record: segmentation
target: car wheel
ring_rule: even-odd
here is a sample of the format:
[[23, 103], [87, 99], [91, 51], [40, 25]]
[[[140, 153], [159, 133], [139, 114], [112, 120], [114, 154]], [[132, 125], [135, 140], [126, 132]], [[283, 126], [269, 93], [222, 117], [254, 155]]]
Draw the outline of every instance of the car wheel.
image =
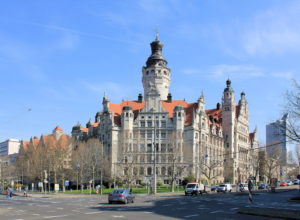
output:
[[133, 198], [131, 202], [134, 203], [134, 199]]

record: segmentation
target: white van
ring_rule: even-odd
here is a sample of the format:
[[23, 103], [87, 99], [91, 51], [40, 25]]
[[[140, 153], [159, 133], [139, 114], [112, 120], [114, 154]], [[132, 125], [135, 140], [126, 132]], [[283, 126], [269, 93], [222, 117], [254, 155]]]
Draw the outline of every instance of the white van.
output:
[[193, 182], [195, 183], [188, 183], [185, 188], [185, 195], [195, 195], [202, 194], [204, 191], [204, 185], [199, 183]]

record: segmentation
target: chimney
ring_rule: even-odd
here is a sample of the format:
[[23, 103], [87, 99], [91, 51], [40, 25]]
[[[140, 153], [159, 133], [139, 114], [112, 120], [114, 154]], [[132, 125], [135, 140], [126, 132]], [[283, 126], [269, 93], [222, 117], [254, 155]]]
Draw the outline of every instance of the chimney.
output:
[[217, 107], [216, 105], [218, 111], [220, 108], [220, 103], [217, 103]]
[[141, 103], [142, 103], [143, 97], [141, 93], [139, 93], [138, 96], [138, 102]]
[[168, 93], [167, 100], [168, 102], [172, 102], [172, 97], [171, 93]]

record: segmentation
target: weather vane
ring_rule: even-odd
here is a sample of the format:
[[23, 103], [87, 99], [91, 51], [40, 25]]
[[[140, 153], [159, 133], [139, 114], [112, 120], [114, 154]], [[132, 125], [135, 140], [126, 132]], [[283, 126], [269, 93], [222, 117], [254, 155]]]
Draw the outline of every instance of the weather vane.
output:
[[158, 40], [158, 29], [157, 27], [154, 31], [156, 34], [156, 40]]

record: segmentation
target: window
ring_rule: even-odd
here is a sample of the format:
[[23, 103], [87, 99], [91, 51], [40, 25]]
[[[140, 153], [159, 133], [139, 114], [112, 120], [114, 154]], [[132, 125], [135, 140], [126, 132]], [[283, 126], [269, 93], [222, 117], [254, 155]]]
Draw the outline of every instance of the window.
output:
[[140, 131], [140, 134], [142, 138], [145, 138], [145, 131]]
[[152, 127], [152, 121], [147, 121], [147, 125], [148, 127]]
[[138, 171], [137, 167], [134, 167], [133, 169], [133, 173], [135, 176], [138, 175]]
[[159, 127], [159, 121], [157, 119], [156, 123], [156, 127]]
[[161, 132], [161, 138], [166, 138], [166, 132]]
[[169, 180], [164, 180], [164, 184], [168, 185], [169, 184]]
[[138, 145], [137, 144], [133, 144], [133, 149], [135, 152], [138, 151]]
[[141, 180], [136, 180], [136, 185], [141, 185]]
[[148, 131], [147, 134], [147, 138], [152, 138], [152, 131]]
[[141, 166], [139, 171], [140, 175], [144, 175], [144, 168], [142, 167]]
[[147, 152], [152, 152], [152, 144], [147, 144]]
[[145, 127], [145, 121], [141, 121], [140, 124], [141, 127]]
[[141, 152], [145, 152], [145, 144], [141, 144], [140, 146], [140, 150]]
[[140, 162], [143, 163], [145, 162], [145, 158], [144, 155], [141, 155], [140, 158]]
[[161, 121], [161, 126], [162, 128], [166, 128], [166, 121]]
[[172, 168], [170, 167], [168, 167], [168, 175], [171, 176], [172, 174]]
[[165, 144], [161, 144], [161, 151], [164, 152], [166, 151], [166, 145]]
[[152, 169], [153, 168], [149, 167], [147, 169], [147, 175], [151, 175], [152, 173]]

